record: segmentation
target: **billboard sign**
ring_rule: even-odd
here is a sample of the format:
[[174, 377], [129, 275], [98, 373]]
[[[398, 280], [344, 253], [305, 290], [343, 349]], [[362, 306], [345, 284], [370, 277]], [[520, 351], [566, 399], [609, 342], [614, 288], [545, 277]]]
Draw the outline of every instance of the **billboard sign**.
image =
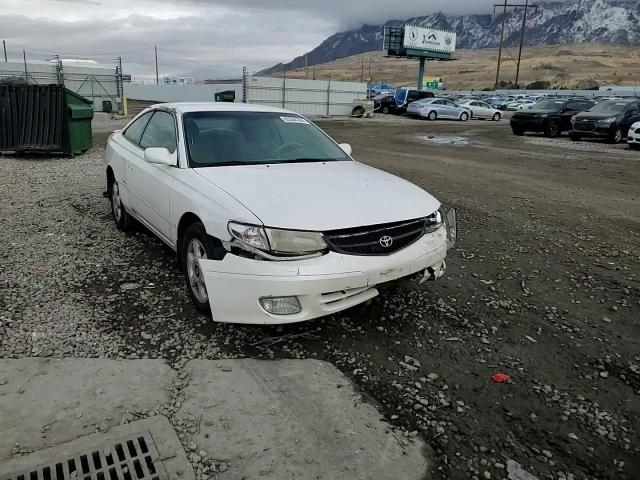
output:
[[447, 53], [451, 54], [455, 52], [456, 42], [456, 33], [410, 25], [405, 25], [404, 48], [408, 49]]

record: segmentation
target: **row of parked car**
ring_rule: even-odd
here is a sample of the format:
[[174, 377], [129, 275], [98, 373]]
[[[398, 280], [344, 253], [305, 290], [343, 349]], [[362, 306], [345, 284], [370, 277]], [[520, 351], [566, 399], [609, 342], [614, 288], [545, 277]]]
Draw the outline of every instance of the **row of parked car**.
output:
[[392, 94], [382, 94], [374, 97], [374, 109], [382, 113], [405, 114], [412, 117], [432, 120], [441, 119], [451, 119], [466, 121], [472, 118], [481, 118], [495, 120], [500, 120], [502, 116], [501, 112], [486, 102], [472, 97], [462, 97], [455, 99], [443, 96], [437, 98], [432, 91], [424, 91], [413, 89], [399, 88]]
[[640, 148], [640, 102], [637, 98], [629, 99], [607, 99], [597, 102], [591, 99], [576, 97], [572, 98], [548, 98], [537, 103], [529, 109], [513, 113], [510, 123], [514, 135], [522, 135], [526, 132], [541, 132], [548, 137], [559, 137], [565, 130], [573, 141], [579, 141], [584, 138], [600, 138], [612, 143], [619, 143], [626, 137], [630, 148]]

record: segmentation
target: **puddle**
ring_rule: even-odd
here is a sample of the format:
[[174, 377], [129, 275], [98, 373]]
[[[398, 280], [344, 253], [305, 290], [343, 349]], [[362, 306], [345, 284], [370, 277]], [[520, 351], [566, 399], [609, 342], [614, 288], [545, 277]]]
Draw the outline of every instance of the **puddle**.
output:
[[421, 144], [433, 144], [456, 145], [467, 145], [471, 142], [468, 137], [453, 135], [415, 135], [411, 136], [411, 140]]

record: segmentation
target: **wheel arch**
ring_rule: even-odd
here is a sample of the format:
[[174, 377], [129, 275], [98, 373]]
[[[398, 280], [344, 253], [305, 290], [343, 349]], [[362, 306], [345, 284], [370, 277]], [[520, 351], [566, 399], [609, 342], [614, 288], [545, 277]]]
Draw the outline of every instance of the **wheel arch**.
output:
[[115, 175], [111, 166], [112, 165], [107, 165], [106, 170], [107, 191], [110, 196], [111, 192], [111, 181], [115, 179]]
[[[188, 228], [195, 223], [201, 223], [204, 227], [205, 223], [197, 214], [189, 211], [182, 214], [177, 226], [176, 237], [176, 254], [179, 264], [181, 257], [180, 253], [182, 249], [184, 236]], [[220, 239], [211, 235], [207, 231], [207, 236], [212, 243], [217, 259], [221, 259], [226, 252]]]

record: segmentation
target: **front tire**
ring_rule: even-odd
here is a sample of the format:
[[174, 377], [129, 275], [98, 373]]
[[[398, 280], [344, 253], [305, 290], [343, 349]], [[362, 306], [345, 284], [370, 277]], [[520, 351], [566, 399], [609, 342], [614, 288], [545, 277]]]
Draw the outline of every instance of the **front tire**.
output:
[[559, 124], [555, 121], [550, 121], [545, 130], [544, 135], [551, 138], [556, 138], [560, 136], [561, 130]]
[[117, 228], [123, 231], [127, 231], [131, 229], [133, 223], [133, 219], [127, 212], [122, 202], [119, 184], [113, 175], [110, 175], [108, 185], [108, 196], [110, 201], [112, 214]]
[[499, 121], [501, 118], [501, 114], [497, 112], [493, 115], [492, 120], [495, 121]]
[[188, 227], [181, 242], [180, 258], [186, 285], [190, 296], [196, 308], [207, 315], [211, 316], [211, 311], [208, 294], [204, 278], [204, 273], [199, 262], [200, 259], [211, 259], [215, 258], [213, 246], [202, 223], [197, 222]]
[[631, 149], [635, 150], [639, 150], [640, 148], [640, 144], [629, 143], [628, 145]]
[[576, 142], [581, 140], [581, 137], [578, 135], [572, 135], [574, 134], [570, 135], [570, 139], [573, 141], [577, 141]]
[[433, 111], [429, 111], [427, 119], [433, 121], [437, 119], [437, 112]]
[[512, 131], [514, 135], [519, 136], [525, 135], [524, 134], [524, 130], [520, 128], [512, 127]]
[[469, 114], [465, 112], [462, 112], [460, 115], [459, 120], [464, 122], [468, 120], [469, 120]]
[[623, 136], [622, 132], [620, 128], [615, 128], [617, 129], [613, 132], [609, 138], [609, 143], [614, 144], [620, 143], [622, 140]]
[[388, 106], [384, 106], [381, 108], [381, 112], [384, 114], [388, 114], [390, 111], [389, 107]]

